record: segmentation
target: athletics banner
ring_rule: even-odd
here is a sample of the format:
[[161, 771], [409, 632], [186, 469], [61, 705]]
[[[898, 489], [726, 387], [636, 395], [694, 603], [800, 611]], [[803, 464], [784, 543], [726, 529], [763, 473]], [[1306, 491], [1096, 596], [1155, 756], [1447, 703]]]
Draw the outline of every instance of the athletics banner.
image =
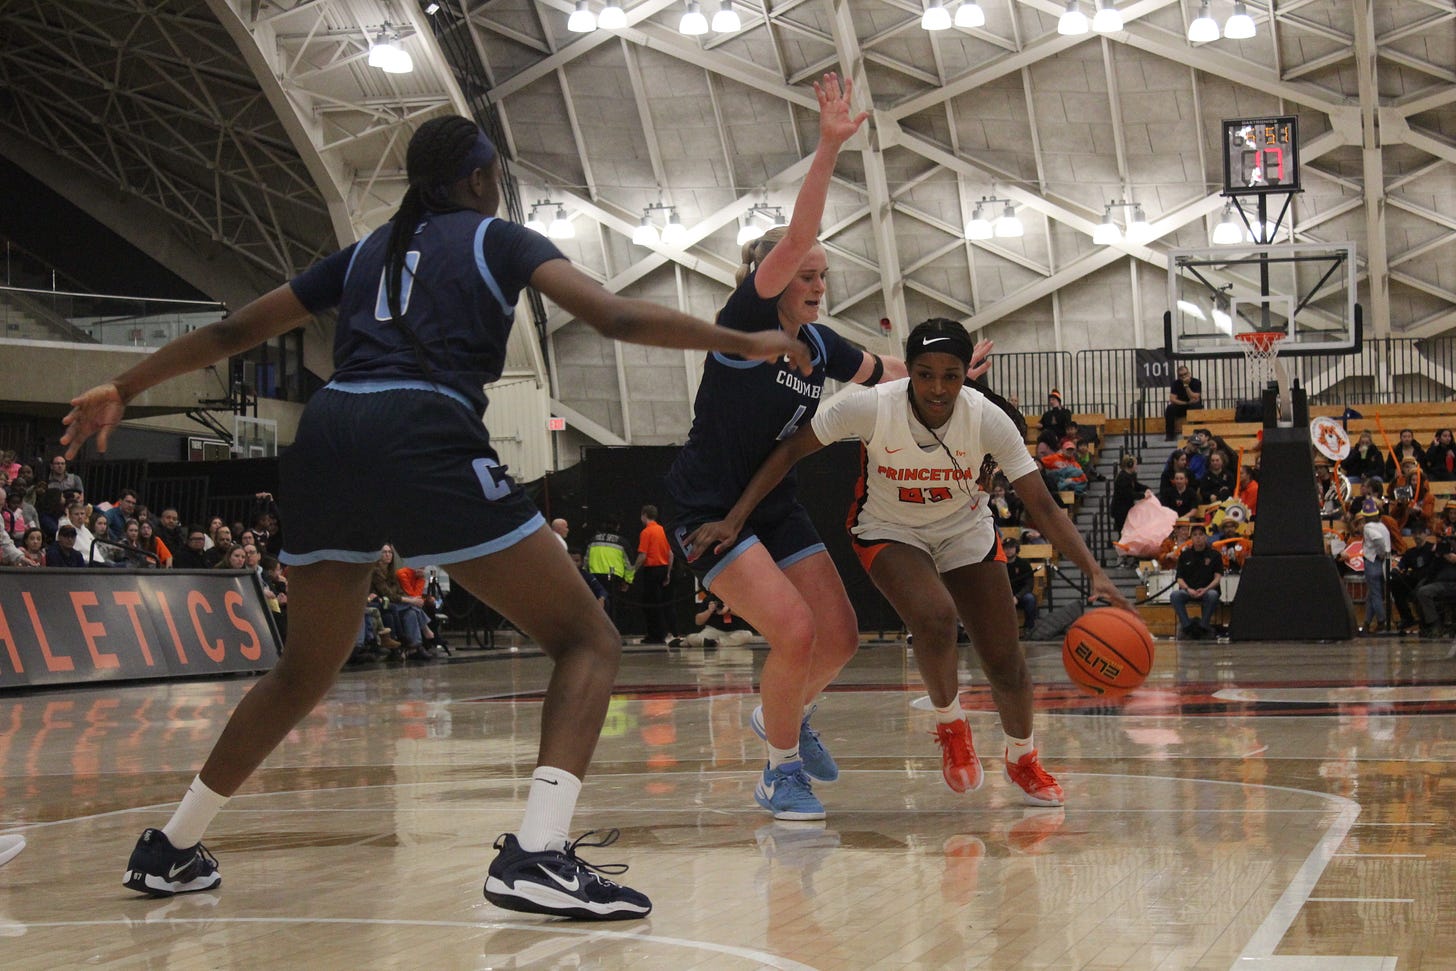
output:
[[256, 573], [248, 571], [145, 569], [16, 569], [0, 569], [0, 689], [258, 671], [271, 668], [278, 658], [279, 640]]

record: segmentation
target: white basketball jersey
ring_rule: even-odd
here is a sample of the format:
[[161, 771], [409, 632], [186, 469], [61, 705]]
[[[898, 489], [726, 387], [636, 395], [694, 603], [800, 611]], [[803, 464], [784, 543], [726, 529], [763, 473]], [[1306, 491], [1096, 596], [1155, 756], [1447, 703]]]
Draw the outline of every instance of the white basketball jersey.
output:
[[875, 387], [878, 403], [874, 432], [864, 445], [864, 465], [850, 528], [877, 521], [915, 527], [935, 524], [954, 518], [990, 516], [986, 496], [975, 482], [984, 456], [991, 450], [982, 441], [981, 428], [986, 399], [971, 387], [963, 387], [949, 422], [933, 431], [943, 444], [933, 444], [927, 451], [915, 442], [911, 425], [924, 428], [910, 407], [908, 378]]

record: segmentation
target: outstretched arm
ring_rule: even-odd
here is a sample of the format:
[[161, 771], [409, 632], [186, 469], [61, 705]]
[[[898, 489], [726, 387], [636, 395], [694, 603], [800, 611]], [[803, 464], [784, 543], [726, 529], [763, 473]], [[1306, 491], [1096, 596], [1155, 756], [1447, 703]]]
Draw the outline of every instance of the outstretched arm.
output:
[[684, 543], [691, 560], [710, 548], [713, 552], [720, 553], [732, 546], [751, 512], [799, 460], [823, 448], [811, 425], [806, 424], [789, 438], [779, 443], [756, 472], [724, 520], [704, 524], [687, 537]]
[[105, 384], [92, 388], [71, 400], [72, 410], [62, 421], [68, 427], [61, 439], [67, 459], [74, 458], [86, 440], [95, 435], [99, 452], [105, 452], [112, 428], [121, 422], [126, 405], [140, 393], [167, 380], [233, 356], [305, 323], [311, 316], [288, 284], [284, 284], [244, 306], [228, 317], [177, 338], [146, 357], [142, 362]]
[[1091, 581], [1090, 599], [1104, 599], [1121, 609], [1132, 610], [1131, 605], [1117, 589], [1099, 565], [1072, 521], [1053, 500], [1039, 472], [1034, 471], [1016, 479], [1013, 484], [1016, 493], [1022, 500], [1031, 524], [1047, 538], [1058, 551], [1073, 561]]
[[716, 351], [734, 354], [747, 360], [771, 360], [784, 357], [804, 375], [812, 372], [811, 351], [806, 343], [791, 338], [779, 331], [744, 332], [718, 326], [649, 301], [621, 297], [612, 293], [564, 259], [554, 259], [540, 265], [531, 276], [531, 284], [569, 312], [610, 339], [664, 347]]

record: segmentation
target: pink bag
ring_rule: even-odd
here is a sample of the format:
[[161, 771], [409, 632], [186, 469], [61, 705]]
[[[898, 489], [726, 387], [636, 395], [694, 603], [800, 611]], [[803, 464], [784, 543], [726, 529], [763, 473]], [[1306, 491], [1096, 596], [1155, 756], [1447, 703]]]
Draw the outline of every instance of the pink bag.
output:
[[1171, 533], [1178, 518], [1175, 511], [1164, 506], [1149, 491], [1143, 499], [1134, 504], [1127, 516], [1120, 540], [1113, 544], [1127, 556], [1144, 557], [1156, 556]]

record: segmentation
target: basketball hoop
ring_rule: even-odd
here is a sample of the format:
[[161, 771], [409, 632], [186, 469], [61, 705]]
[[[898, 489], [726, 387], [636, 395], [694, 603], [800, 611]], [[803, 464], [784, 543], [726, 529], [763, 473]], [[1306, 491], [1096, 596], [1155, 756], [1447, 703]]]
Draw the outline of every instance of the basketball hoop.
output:
[[1275, 363], [1277, 359], [1279, 343], [1285, 339], [1285, 334], [1278, 331], [1258, 331], [1233, 335], [1239, 342], [1244, 353], [1249, 375], [1257, 391], [1262, 392], [1270, 381], [1275, 379]]

